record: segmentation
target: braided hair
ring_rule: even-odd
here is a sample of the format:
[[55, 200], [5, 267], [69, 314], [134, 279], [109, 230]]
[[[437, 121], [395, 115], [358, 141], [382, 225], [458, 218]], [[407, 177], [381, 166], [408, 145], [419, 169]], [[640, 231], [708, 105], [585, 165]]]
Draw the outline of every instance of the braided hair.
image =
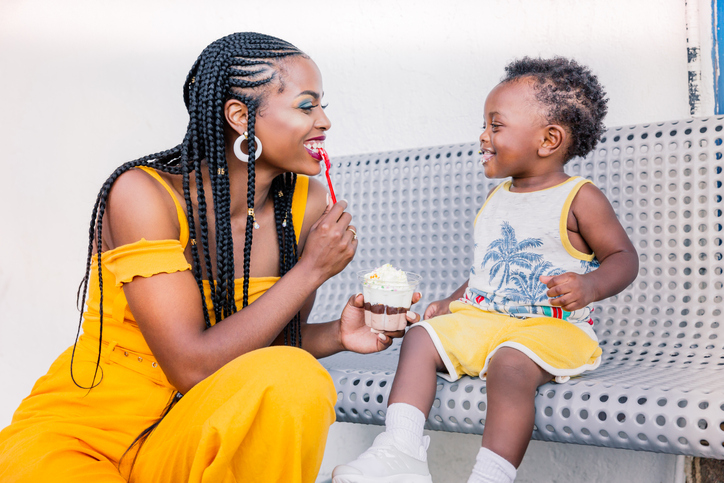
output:
[[577, 156], [584, 157], [595, 148], [605, 129], [603, 120], [607, 112], [607, 102], [606, 93], [595, 75], [586, 67], [573, 60], [561, 57], [546, 59], [525, 57], [507, 64], [502, 84], [531, 77], [535, 82], [536, 98], [542, 105], [547, 122], [559, 123], [570, 131], [571, 141], [565, 154], [565, 163]]
[[[96, 378], [99, 368], [103, 329], [102, 223], [109, 191], [118, 177], [133, 167], [147, 166], [172, 175], [181, 175], [191, 243], [192, 269], [201, 296], [204, 319], [207, 328], [212, 325], [202, 278], [202, 262], [210, 288], [210, 300], [215, 322], [219, 322], [237, 311], [235, 292], [234, 250], [230, 217], [229, 172], [225, 155], [226, 151], [224, 105], [231, 98], [246, 104], [248, 111], [248, 171], [247, 204], [249, 209], [246, 226], [243, 271], [243, 307], [248, 306], [248, 296], [251, 246], [253, 241], [256, 149], [254, 133], [256, 116], [265, 98], [265, 86], [274, 80], [281, 81], [277, 63], [284, 58], [306, 55], [290, 43], [267, 35], [246, 32], [232, 34], [214, 42], [204, 49], [193, 65], [184, 84], [183, 95], [189, 118], [186, 134], [181, 144], [169, 150], [147, 156], [125, 163], [115, 170], [102, 186], [93, 207], [90, 225], [86, 269], [78, 291], [77, 300], [81, 313], [71, 363], [71, 377], [77, 386], [89, 390], [98, 385]], [[95, 372], [90, 387], [80, 386], [73, 376], [73, 359], [82, 321], [93, 262], [97, 262], [97, 273], [100, 292], [99, 311], [99, 349]], [[279, 267], [281, 277], [294, 266], [297, 260], [297, 245], [291, 213], [292, 198], [296, 180], [294, 172], [276, 176], [272, 183], [273, 201], [280, 256]], [[207, 163], [216, 232], [216, 278], [213, 274], [209, 245], [208, 209], [203, 181], [202, 161]], [[301, 347], [301, 314], [297, 313], [284, 330], [286, 344]], [[190, 173], [196, 174], [198, 228], [195, 221], [190, 186]]]

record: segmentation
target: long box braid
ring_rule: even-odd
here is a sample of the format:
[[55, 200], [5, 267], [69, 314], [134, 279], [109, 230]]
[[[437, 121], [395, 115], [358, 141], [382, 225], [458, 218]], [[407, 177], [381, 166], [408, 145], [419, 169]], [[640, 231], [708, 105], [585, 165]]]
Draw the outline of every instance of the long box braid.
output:
[[[109, 191], [118, 177], [133, 167], [147, 166], [174, 175], [181, 175], [191, 243], [192, 269], [201, 297], [206, 327], [212, 326], [202, 279], [202, 262], [211, 288], [210, 296], [215, 319], [219, 322], [237, 311], [235, 296], [234, 250], [231, 227], [228, 167], [225, 154], [224, 105], [228, 99], [235, 98], [248, 107], [248, 130], [249, 144], [247, 202], [249, 210], [254, 208], [256, 147], [253, 139], [256, 115], [266, 92], [262, 87], [279, 76], [275, 61], [283, 58], [305, 54], [288, 42], [262, 34], [247, 32], [231, 34], [210, 44], [198, 57], [187, 76], [183, 91], [184, 100], [189, 116], [187, 131], [182, 144], [163, 152], [152, 154], [124, 164], [115, 170], [101, 187], [92, 211], [85, 273], [78, 290], [78, 305], [81, 313], [71, 360], [71, 378], [78, 387], [89, 390], [98, 385], [103, 377], [96, 381], [100, 367], [103, 327], [102, 225]], [[94, 256], [96, 261], [100, 294], [99, 310], [100, 318], [98, 357], [92, 381], [88, 386], [80, 385], [73, 375], [73, 360], [80, 331]], [[297, 247], [291, 211], [296, 174], [286, 173], [273, 180], [272, 189], [280, 256], [280, 275], [287, 273], [297, 262]], [[213, 274], [209, 245], [208, 209], [204, 187], [202, 164], [207, 162], [216, 230], [216, 278]], [[254, 220], [247, 215], [244, 252], [243, 297], [242, 308], [248, 305], [249, 272]], [[297, 313], [284, 330], [285, 344], [301, 346], [301, 314]], [[196, 226], [190, 188], [190, 173], [195, 173], [198, 225]], [[143, 432], [133, 444], [146, 437], [155, 425]]]

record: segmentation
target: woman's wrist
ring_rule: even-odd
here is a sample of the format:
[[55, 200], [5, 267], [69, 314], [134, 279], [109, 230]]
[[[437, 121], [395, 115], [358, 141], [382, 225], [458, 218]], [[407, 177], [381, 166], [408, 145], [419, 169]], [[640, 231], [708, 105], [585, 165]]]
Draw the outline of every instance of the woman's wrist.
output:
[[334, 328], [333, 332], [335, 335], [335, 340], [336, 346], [338, 350], [336, 352], [346, 351], [347, 349], [344, 344], [343, 340], [342, 329], [341, 318], [330, 322]]
[[328, 278], [324, 272], [313, 262], [306, 261], [304, 257], [302, 256], [291, 270], [298, 270], [305, 275], [305, 279], [309, 281], [314, 286], [314, 290], [318, 289]]

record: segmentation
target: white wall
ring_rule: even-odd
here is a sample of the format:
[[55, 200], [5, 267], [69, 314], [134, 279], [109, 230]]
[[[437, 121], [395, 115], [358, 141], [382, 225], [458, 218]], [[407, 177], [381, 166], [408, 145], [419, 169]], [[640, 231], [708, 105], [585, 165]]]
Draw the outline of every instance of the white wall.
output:
[[[572, 55], [598, 73], [611, 98], [608, 126], [675, 119], [688, 117], [684, 0], [474, 0], [330, 1], [133, 0], [119, 2], [83, 0], [1, 0], [0, 11], [0, 239], [0, 428], [9, 422], [13, 410], [56, 356], [74, 340], [77, 317], [74, 294], [83, 272], [89, 214], [99, 186], [113, 168], [125, 161], [173, 146], [181, 141], [187, 120], [180, 93], [185, 76], [199, 52], [212, 40], [234, 31], [253, 30], [283, 37], [315, 58], [324, 76], [328, 113], [334, 124], [326, 145], [333, 155], [472, 141], [478, 137], [485, 94], [497, 83], [508, 60], [525, 55]], [[711, 70], [705, 72], [705, 85], [711, 84]], [[710, 91], [704, 105], [711, 106]]]

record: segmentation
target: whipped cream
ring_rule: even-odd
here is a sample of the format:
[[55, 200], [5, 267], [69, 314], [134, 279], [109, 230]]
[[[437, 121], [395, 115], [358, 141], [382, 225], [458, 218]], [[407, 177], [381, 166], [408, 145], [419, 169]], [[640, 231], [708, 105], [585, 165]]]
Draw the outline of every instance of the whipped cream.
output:
[[408, 280], [405, 272], [392, 266], [392, 265], [388, 263], [364, 275], [363, 284], [371, 287], [377, 289], [396, 291], [402, 289], [409, 290]]
[[382, 304], [391, 307], [398, 307], [409, 308], [411, 304], [411, 300], [413, 293], [419, 282], [419, 276], [411, 273], [409, 275], [413, 277], [411, 281], [406, 272], [396, 268], [390, 264], [386, 264], [370, 272], [363, 272], [358, 275], [362, 285], [365, 301], [373, 305], [378, 304]]

